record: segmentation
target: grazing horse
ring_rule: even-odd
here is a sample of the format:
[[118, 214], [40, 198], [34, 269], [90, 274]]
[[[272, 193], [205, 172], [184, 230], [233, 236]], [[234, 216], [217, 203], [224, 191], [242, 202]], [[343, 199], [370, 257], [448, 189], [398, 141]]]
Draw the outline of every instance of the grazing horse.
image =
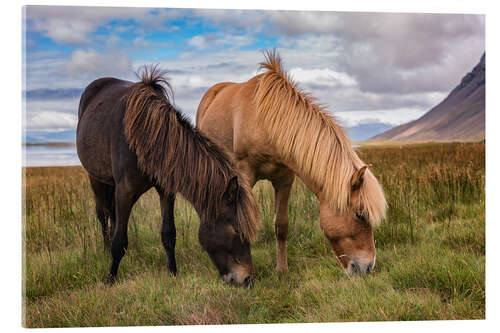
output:
[[80, 100], [76, 143], [79, 159], [88, 173], [95, 197], [97, 217], [101, 224], [105, 244], [109, 245], [108, 217], [110, 221], [112, 238], [110, 246], [112, 261], [107, 283], [113, 283], [117, 274], [119, 264], [128, 247], [127, 226], [132, 207], [142, 194], [154, 186], [159, 195], [162, 215], [161, 239], [168, 258], [167, 265], [170, 272], [175, 275], [177, 271], [175, 256], [176, 232], [174, 222], [174, 204], [176, 193], [181, 193], [194, 207], [200, 217], [199, 241], [226, 282], [238, 285], [247, 285], [251, 283], [252, 263], [249, 243], [256, 237], [260, 214], [250, 186], [237, 170], [229, 155], [193, 127], [170, 102], [172, 91], [162, 71], [155, 67], [143, 67], [140, 82], [134, 83], [113, 78], [102, 78], [93, 82], [85, 89]]
[[288, 271], [286, 247], [288, 232], [288, 201], [295, 173], [317, 197], [320, 204], [320, 225], [338, 260], [349, 273], [354, 271], [368, 273], [373, 270], [376, 258], [373, 229], [384, 218], [387, 206], [383, 191], [373, 174], [357, 155], [343, 131], [323, 107], [315, 103], [313, 98], [299, 88], [282, 66], [281, 59], [276, 51], [266, 51], [266, 61], [259, 65], [267, 71], [242, 83], [223, 82], [215, 85], [206, 92], [199, 105], [196, 120], [197, 126], [201, 131], [234, 154], [239, 169], [247, 178], [252, 186], [260, 179], [270, 179], [275, 191], [275, 229], [277, 253], [277, 271]]

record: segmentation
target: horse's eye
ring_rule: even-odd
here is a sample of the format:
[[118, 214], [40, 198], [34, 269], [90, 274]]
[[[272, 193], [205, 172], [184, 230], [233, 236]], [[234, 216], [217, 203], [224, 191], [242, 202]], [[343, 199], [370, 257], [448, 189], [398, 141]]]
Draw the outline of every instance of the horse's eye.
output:
[[244, 238], [244, 237], [242, 233], [238, 228], [234, 227], [233, 227], [235, 234], [239, 237], [242, 242]]
[[357, 212], [356, 211], [355, 215], [358, 220], [364, 221], [365, 219], [365, 217], [361, 214], [363, 213]]

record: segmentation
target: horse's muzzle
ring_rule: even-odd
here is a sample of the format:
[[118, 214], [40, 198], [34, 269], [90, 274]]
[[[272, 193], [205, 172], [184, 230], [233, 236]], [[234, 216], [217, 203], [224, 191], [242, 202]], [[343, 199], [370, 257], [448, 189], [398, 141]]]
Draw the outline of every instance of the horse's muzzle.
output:
[[239, 281], [230, 273], [223, 276], [222, 277], [225, 282], [232, 285], [239, 287], [243, 287], [252, 288], [253, 286], [253, 280], [252, 276], [249, 275], [242, 280]]
[[349, 264], [347, 268], [348, 273], [350, 274], [354, 273], [361, 274], [368, 274], [372, 273], [375, 265], [375, 257], [373, 261], [374, 262], [369, 261], [367, 262], [363, 262], [354, 258]]
[[228, 273], [223, 275], [222, 277], [225, 282], [236, 286], [243, 287], [252, 287], [253, 285], [252, 270], [251, 266], [245, 265], [233, 265]]

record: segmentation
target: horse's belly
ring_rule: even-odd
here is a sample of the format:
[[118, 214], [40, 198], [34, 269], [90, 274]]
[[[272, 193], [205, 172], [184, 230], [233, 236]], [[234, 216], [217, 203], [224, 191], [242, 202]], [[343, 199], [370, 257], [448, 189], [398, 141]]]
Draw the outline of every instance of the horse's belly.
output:
[[279, 163], [265, 162], [255, 167], [256, 178], [259, 179], [269, 179], [267, 180], [279, 179], [288, 174], [290, 171], [286, 165]]
[[87, 156], [86, 153], [83, 153], [81, 158], [79, 153], [79, 156], [83, 166], [89, 174], [91, 176], [95, 179], [99, 181], [110, 185], [114, 185], [115, 183], [111, 170], [111, 164], [109, 159], [106, 159], [101, 156], [97, 155], [91, 155]]

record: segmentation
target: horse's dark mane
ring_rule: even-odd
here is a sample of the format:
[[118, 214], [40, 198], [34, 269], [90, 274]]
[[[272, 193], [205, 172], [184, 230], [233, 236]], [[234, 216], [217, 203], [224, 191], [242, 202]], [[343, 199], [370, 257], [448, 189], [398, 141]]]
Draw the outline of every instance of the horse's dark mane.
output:
[[140, 169], [145, 173], [164, 190], [174, 193], [179, 192], [194, 205], [202, 221], [215, 221], [223, 194], [230, 179], [238, 175], [239, 190], [237, 204], [237, 227], [248, 240], [255, 239], [260, 221], [259, 210], [247, 181], [236, 169], [230, 157], [222, 149], [192, 126], [188, 119], [181, 114], [169, 101], [173, 97], [172, 90], [164, 72], [156, 66], [145, 66], [138, 71], [141, 81], [134, 84], [126, 96], [126, 110], [123, 122], [125, 135], [131, 149], [136, 153]]

